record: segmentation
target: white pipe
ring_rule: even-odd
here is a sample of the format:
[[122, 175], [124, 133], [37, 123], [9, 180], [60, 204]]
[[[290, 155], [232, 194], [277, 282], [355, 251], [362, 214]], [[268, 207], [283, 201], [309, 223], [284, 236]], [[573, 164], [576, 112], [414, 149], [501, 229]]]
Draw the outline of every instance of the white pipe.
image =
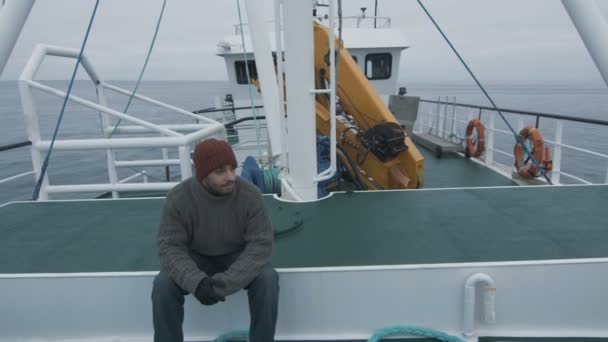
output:
[[302, 197], [296, 192], [287, 180], [286, 178], [282, 178], [281, 180], [282, 188], [282, 192], [283, 192], [290, 196], [286, 199], [297, 201], [303, 201]]
[[[38, 44], [35, 48], [22, 73], [20, 76], [20, 80], [34, 80], [40, 66], [43, 60], [46, 56], [53, 56], [71, 58], [78, 58], [80, 51], [76, 49], [43, 44]], [[97, 84], [101, 80], [93, 67], [87, 56], [83, 54], [81, 58], [81, 64], [89, 76], [93, 83]]]
[[[113, 130], [115, 133], [134, 134], [144, 134], [154, 132], [154, 130], [145, 127], [139, 126], [118, 126], [115, 131], [113, 126], [106, 126], [104, 130], [105, 133], [111, 133]], [[208, 124], [185, 124], [163, 125], [162, 124], [157, 126], [164, 128], [169, 129], [176, 132], [191, 132], [200, 130], [209, 126]]]
[[[108, 167], [108, 174], [109, 180], [111, 184], [115, 184], [118, 183], [118, 176], [115, 163], [115, 157], [114, 152], [110, 149], [106, 149], [106, 163]], [[118, 192], [114, 191], [113, 190], [112, 195], [113, 199], [119, 198], [119, 196]]]
[[[56, 150], [96, 150], [109, 148], [116, 149], [141, 148], [156, 147], [177, 147], [181, 146], [185, 143], [183, 138], [163, 137], [151, 137], [147, 138], [124, 138], [102, 139], [82, 139], [60, 140], [56, 140], [53, 149]], [[50, 145], [50, 141], [40, 141], [32, 146], [41, 151], [47, 151]]]
[[312, 1], [285, 1], [284, 6], [284, 26], [285, 58], [288, 114], [287, 118], [288, 144], [289, 153], [288, 157], [290, 186], [305, 200], [314, 200], [318, 199], [317, 185], [314, 179], [317, 174], [315, 107], [314, 98], [309, 94], [310, 89], [314, 89], [314, 56], [312, 47], [314, 43], [313, 32], [313, 22], [310, 17], [313, 7]]
[[165, 160], [146, 160], [124, 161], [115, 161], [115, 165], [118, 167], [133, 167], [156, 166], [179, 165], [180, 165], [180, 159], [167, 159]]
[[608, 18], [604, 17], [596, 1], [590, 0], [562, 0], [563, 5], [569, 15], [571, 20], [576, 28], [595, 64], [603, 78], [604, 82], [608, 87]]
[[145, 173], [145, 171], [139, 171], [141, 172], [137, 172], [119, 181], [119, 183], [126, 183], [139, 177], [143, 176]]
[[195, 132], [185, 135], [185, 142], [183, 145], [198, 141], [213, 135], [222, 134], [223, 137], [225, 137], [225, 129], [223, 124], [219, 123], [214, 125], [210, 125], [205, 128]]
[[495, 114], [494, 112], [490, 112], [488, 113], [489, 117], [489, 121], [488, 128], [489, 133], [486, 140], [487, 144], [486, 143], [486, 148], [485, 161], [487, 165], [492, 166], [493, 164], [494, 158], [493, 154], [494, 148], [494, 141], [495, 119]]
[[14, 47], [23, 27], [36, 0], [13, 0], [5, 3], [0, 8], [0, 75], [1, 75]]
[[283, 74], [284, 76], [284, 70], [283, 57], [284, 53], [281, 27], [282, 21], [282, 0], [275, 0], [275, 41], [277, 61], [277, 74], [278, 82], [279, 100], [280, 128], [281, 140], [283, 143], [283, 149], [279, 161], [280, 166], [284, 168], [288, 167], [287, 160], [287, 151], [285, 143], [287, 142], [285, 112], [285, 95], [284, 90], [285, 88]]
[[337, 168], [336, 163], [337, 163], [336, 146], [337, 142], [336, 133], [336, 67], [335, 63], [336, 61], [335, 57], [334, 16], [334, 6], [335, 0], [329, 0], [329, 48], [330, 54], [329, 58], [330, 62], [330, 136], [330, 165], [328, 169], [323, 171], [315, 177], [315, 181], [318, 182], [324, 181], [332, 178], [336, 173]]
[[269, 38], [264, 20], [264, 2], [257, 0], [245, 0], [246, 9], [250, 30], [250, 35], [254, 50], [255, 62], [260, 82], [261, 95], [263, 99], [264, 107], [266, 116], [268, 139], [270, 143], [271, 157], [279, 156], [282, 152], [282, 146], [280, 126], [281, 114], [278, 92], [276, 75], [272, 58], [272, 52], [270, 46]]
[[88, 192], [97, 192], [120, 191], [158, 191], [169, 190], [179, 183], [176, 182], [154, 182], [150, 183], [133, 183], [103, 184], [91, 184], [69, 185], [50, 185], [46, 188], [49, 193], [65, 193]]
[[[106, 149], [106, 163], [108, 171], [108, 177], [111, 184], [115, 184], [119, 182], [116, 168], [115, 163], [115, 155], [112, 149]], [[96, 87], [97, 98], [99, 104], [105, 107], [108, 107], [107, 99], [105, 95], [105, 91], [103, 87], [100, 83], [97, 83], [95, 87]], [[102, 132], [106, 138], [111, 137], [111, 132], [104, 132], [102, 128], [110, 124], [110, 120], [108, 114], [99, 111], [100, 119], [100, 125], [102, 129]], [[112, 198], [117, 199], [119, 198], [119, 193], [116, 191], [112, 191]]]
[[[201, 115], [197, 115], [193, 113], [175, 106], [170, 105], [136, 93], [133, 97], [143, 101], [175, 112], [192, 118], [196, 120], [200, 120], [209, 123], [218, 123], [217, 121], [208, 118]], [[131, 96], [132, 92], [115, 86], [105, 82], [101, 84], [106, 88], [113, 91], [126, 96]]]
[[[162, 147], [177, 147], [187, 145], [206, 137], [211, 136], [219, 131], [223, 130], [223, 125], [208, 127], [207, 128], [183, 137], [157, 137], [135, 138], [92, 139], [56, 140], [53, 148], [57, 150], [91, 150], [111, 148], [122, 148], [120, 149], [133, 148]], [[50, 141], [40, 141], [33, 143], [33, 147], [40, 151], [45, 151], [49, 149]]]
[[[179, 137], [183, 135], [178, 133], [143, 120], [100, 105], [95, 103], [73, 95], [69, 95], [69, 100], [95, 110], [100, 111], [127, 121], [144, 126], [157, 132], [162, 133], [168, 136]], [[49, 87], [34, 81], [25, 81], [31, 86], [38, 89], [53, 95], [64, 98], [67, 94], [65, 92]]]
[[[33, 97], [32, 90], [26, 81], [19, 81], [18, 85], [23, 111], [24, 118], [28, 139], [32, 142], [32, 146], [29, 147], [30, 151], [32, 163], [32, 167], [35, 172], [34, 180], [36, 181], [40, 178], [43, 159], [40, 149], [36, 149], [35, 145], [40, 142], [41, 138], [40, 132], [39, 121]], [[47, 200], [48, 196], [45, 189], [49, 182], [48, 172], [45, 175], [40, 189], [39, 200]]]
[[562, 142], [563, 124], [562, 120], [557, 120], [556, 124], [555, 139], [552, 158], [553, 162], [552, 181], [553, 184], [560, 184], [561, 159], [562, 153], [562, 145], [561, 147]]
[[31, 171], [26, 172], [13, 176], [0, 180], [0, 184], [12, 181], [13, 180], [35, 173], [33, 170]]
[[485, 323], [495, 323], [496, 319], [495, 314], [495, 299], [496, 289], [494, 280], [489, 275], [481, 273], [475, 273], [467, 278], [464, 288], [464, 292], [463, 335], [468, 338], [474, 335], [475, 317], [475, 293], [477, 285], [483, 285], [484, 294], [483, 311]]
[[182, 181], [192, 177], [192, 170], [191, 159], [189, 151], [185, 146], [180, 146], [178, 149], [179, 159], [180, 157], [180, 163], [181, 179]]

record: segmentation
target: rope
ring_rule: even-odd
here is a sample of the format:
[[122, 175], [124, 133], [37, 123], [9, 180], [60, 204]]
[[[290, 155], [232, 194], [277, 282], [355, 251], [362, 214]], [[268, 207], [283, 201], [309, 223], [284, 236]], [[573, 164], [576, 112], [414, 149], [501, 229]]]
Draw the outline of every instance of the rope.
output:
[[280, 170], [279, 168], [273, 168], [269, 166], [268, 169], [262, 170], [264, 179], [264, 185], [265, 193], [280, 193], [281, 187], [279, 178]]
[[214, 342], [218, 342], [239, 341], [248, 341], [248, 337], [249, 335], [248, 331], [243, 330], [241, 331], [235, 331], [226, 333], [221, 335], [212, 341]]
[[464, 342], [464, 340], [454, 336], [435, 330], [427, 328], [416, 327], [408, 326], [391, 326], [393, 327], [388, 327], [377, 330], [367, 342], [380, 342], [384, 338], [389, 336], [402, 335], [412, 335], [429, 337], [436, 340], [448, 342]]
[[73, 85], [82, 57], [91, 29], [99, 4], [99, 0], [96, 1], [81, 47], [69, 84], [67, 92], [63, 102], [59, 116], [52, 138], [48, 152], [42, 165], [40, 175], [37, 181], [35, 189], [32, 198], [34, 201], [38, 199], [42, 184], [45, 177], [54, 144], [56, 140], [60, 126]]
[[[367, 342], [379, 342], [385, 337], [401, 335], [409, 335], [429, 337], [436, 340], [448, 342], [465, 342], [465, 341], [457, 337], [433, 329], [407, 326], [394, 326], [383, 328], [378, 330], [369, 338]], [[244, 341], [248, 341], [248, 331], [235, 331], [226, 333], [213, 340], [213, 342]]]
[[463, 65], [467, 71], [481, 90], [489, 102], [491, 103], [493, 110], [497, 112], [513, 134], [517, 144], [520, 144], [523, 148], [526, 154], [530, 157], [532, 162], [542, 174], [549, 184], [552, 184], [545, 171], [535, 159], [529, 149], [525, 144], [522, 137], [517, 133], [506, 119], [493, 100], [474, 74], [448, 38], [433, 17], [422, 3], [421, 0], [417, 0], [417, 1], [439, 32]]
[[[253, 114], [254, 124], [256, 128], [256, 141], [257, 153], [258, 157], [261, 157], [260, 142], [260, 131], [259, 124], [257, 120], [257, 112], [256, 107], [254, 103], [252, 89], [251, 80], [249, 70], [249, 66], [244, 36], [243, 25], [242, 17], [241, 12], [239, 0], [236, 0], [237, 7], [239, 20], [239, 24], [241, 40], [243, 48], [243, 55], [245, 63], [245, 69], [248, 87], [248, 91], [252, 113]], [[278, 55], [277, 58], [281, 58]]]
[[[130, 96], [123, 112], [126, 114], [134, 97], [139, 86], [143, 76], [148, 64], [157, 36], [164, 12], [166, 4], [166, 0], [164, 0], [158, 20], [156, 26], [152, 41], [149, 47], [147, 55], [143, 66], [140, 72], [138, 79], [134, 88]], [[123, 119], [119, 119], [115, 126], [109, 136], [112, 137]]]

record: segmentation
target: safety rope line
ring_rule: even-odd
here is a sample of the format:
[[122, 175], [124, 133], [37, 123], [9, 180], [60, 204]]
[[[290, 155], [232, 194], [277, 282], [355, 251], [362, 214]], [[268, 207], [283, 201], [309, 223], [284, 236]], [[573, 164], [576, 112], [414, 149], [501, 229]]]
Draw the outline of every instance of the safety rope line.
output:
[[[134, 88], [130, 96], [123, 112], [126, 114], [136, 93], [144, 74], [148, 64], [152, 51], [154, 47], [162, 20], [166, 4], [166, 0], [164, 0], [162, 6], [160, 14], [158, 18], [153, 37], [149, 47], [147, 55], [143, 66], [140, 72], [138, 79]], [[116, 131], [122, 120], [123, 119], [119, 119], [109, 136], [111, 138]]]
[[40, 175], [37, 181], [32, 198], [34, 201], [38, 199], [42, 184], [49, 164], [50, 158], [58, 133], [73, 85], [82, 57], [91, 29], [98, 7], [100, 1], [96, 0], [95, 4], [79, 53], [69, 84], [55, 128], [49, 148], [49, 149], [42, 165]]
[[528, 156], [537, 169], [539, 170], [549, 184], [552, 184], [545, 171], [536, 160], [529, 149], [524, 142], [523, 138], [517, 133], [506, 119], [502, 112], [498, 108], [496, 104], [464, 60], [430, 13], [420, 0], [416, 0], [429, 18], [460, 61], [467, 71], [484, 94], [487, 99], [491, 104], [493, 108], [501, 117], [515, 137], [516, 143], [521, 145]]

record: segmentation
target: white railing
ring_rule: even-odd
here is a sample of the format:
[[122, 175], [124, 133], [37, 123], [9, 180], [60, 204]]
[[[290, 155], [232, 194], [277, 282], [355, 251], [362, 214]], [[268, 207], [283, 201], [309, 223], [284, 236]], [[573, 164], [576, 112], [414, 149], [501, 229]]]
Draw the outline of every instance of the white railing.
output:
[[35, 173], [35, 171], [31, 170], [33, 171], [29, 171], [25, 172], [12, 176], [5, 178], [0, 180], [0, 184], [7, 183], [21, 178]]
[[[133, 179], [119, 180], [117, 174], [117, 167], [179, 165], [182, 180], [191, 177], [192, 173], [190, 154], [191, 148], [196, 142], [211, 136], [224, 136], [224, 125], [218, 122], [192, 113], [183, 109], [137, 94], [133, 98], [167, 110], [177, 116], [186, 117], [196, 122], [188, 125], [164, 125], [156, 124], [108, 107], [105, 91], [109, 90], [125, 96], [132, 95], [129, 91], [112, 85], [101, 80], [87, 57], [83, 54], [81, 64], [95, 85], [97, 93], [97, 102], [93, 102], [74, 95], [69, 95], [68, 100], [100, 113], [103, 137], [84, 139], [59, 139], [54, 142], [53, 149], [67, 151], [105, 150], [109, 182], [97, 184], [51, 185], [47, 174], [42, 184], [40, 195], [41, 200], [48, 199], [48, 193], [111, 192], [114, 198], [118, 197], [118, 191], [150, 191], [169, 190], [177, 183], [168, 181], [161, 182], [147, 182], [147, 174], [139, 172], [144, 180], [143, 184], [126, 183]], [[38, 45], [20, 77], [19, 87], [28, 136], [32, 143], [31, 154], [36, 178], [40, 177], [42, 162], [45, 154], [50, 149], [51, 141], [42, 139], [39, 126], [39, 117], [35, 107], [32, 91], [36, 89], [60, 98], [65, 98], [65, 92], [34, 81], [38, 69], [46, 56], [53, 56], [76, 59], [79, 53], [77, 50], [45, 45]], [[150, 147], [159, 148], [163, 159], [149, 160], [116, 160], [114, 149], [136, 149]], [[128, 133], [133, 134], [141, 133], [154, 134], [156, 136], [136, 137], [114, 137], [112, 134]], [[111, 119], [125, 121], [132, 125], [114, 130]], [[169, 148], [177, 149], [178, 159], [168, 159]]]
[[[512, 114], [516, 115], [514, 128], [518, 133], [524, 126], [524, 117], [532, 117], [536, 119], [536, 124], [543, 133], [544, 141], [550, 145], [553, 164], [553, 171], [549, 174], [552, 184], [562, 184], [562, 175], [577, 183], [586, 184], [608, 183], [608, 154], [564, 142], [563, 130], [565, 125], [576, 122], [588, 125], [593, 129], [604, 132], [600, 137], [608, 137], [608, 123], [600, 120], [583, 119], [575, 117], [505, 109], [501, 109], [502, 113], [507, 113], [512, 121]], [[462, 142], [465, 138], [465, 129], [469, 121], [474, 117], [481, 118], [486, 130], [486, 151], [480, 160], [484, 162], [487, 166], [510, 177], [515, 173], [513, 164], [507, 164], [496, 161], [495, 153], [512, 161], [513, 155], [514, 139], [507, 139], [512, 144], [497, 143], [497, 138], [502, 137], [513, 138], [513, 133], [508, 130], [497, 128], [496, 123], [502, 121], [498, 113], [490, 108], [457, 103], [455, 98], [440, 98], [436, 101], [422, 100], [415, 128], [415, 132], [430, 132], [440, 137], [456, 142]], [[586, 175], [563, 171], [565, 165], [567, 169], [577, 169], [573, 163], [582, 162], [588, 165], [592, 165], [592, 170], [596, 174], [600, 175], [601, 181], [590, 179]], [[580, 156], [579, 160], [564, 164], [564, 150], [576, 151]], [[553, 129], [549, 129], [549, 123], [556, 125]], [[553, 139], [546, 138], [552, 134]], [[544, 121], [539, 125], [540, 118]], [[592, 156], [596, 161], [591, 160]]]
[[[391, 28], [392, 23], [390, 17], [382, 16], [343, 16], [342, 19], [343, 23], [343, 27], [360, 28], [380, 28], [382, 29]], [[233, 29], [234, 35], [241, 35], [241, 26], [243, 29], [243, 33], [248, 33], [249, 23], [244, 23], [242, 24], [233, 24]], [[266, 20], [263, 22], [270, 27], [272, 24], [272, 29], [282, 29], [282, 25], [275, 26], [276, 20]], [[317, 18], [321, 23], [325, 20], [329, 20], [329, 16], [318, 16]], [[338, 18], [337, 17], [333, 19], [337, 22]]]

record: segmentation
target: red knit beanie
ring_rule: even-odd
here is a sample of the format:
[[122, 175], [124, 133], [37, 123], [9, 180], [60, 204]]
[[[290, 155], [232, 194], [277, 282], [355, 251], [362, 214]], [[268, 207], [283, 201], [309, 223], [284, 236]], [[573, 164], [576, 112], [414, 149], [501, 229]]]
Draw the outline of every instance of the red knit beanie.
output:
[[229, 164], [235, 168], [237, 167], [237, 160], [231, 147], [226, 141], [210, 138], [197, 144], [195, 148], [193, 157], [197, 180], [202, 181], [211, 171]]

